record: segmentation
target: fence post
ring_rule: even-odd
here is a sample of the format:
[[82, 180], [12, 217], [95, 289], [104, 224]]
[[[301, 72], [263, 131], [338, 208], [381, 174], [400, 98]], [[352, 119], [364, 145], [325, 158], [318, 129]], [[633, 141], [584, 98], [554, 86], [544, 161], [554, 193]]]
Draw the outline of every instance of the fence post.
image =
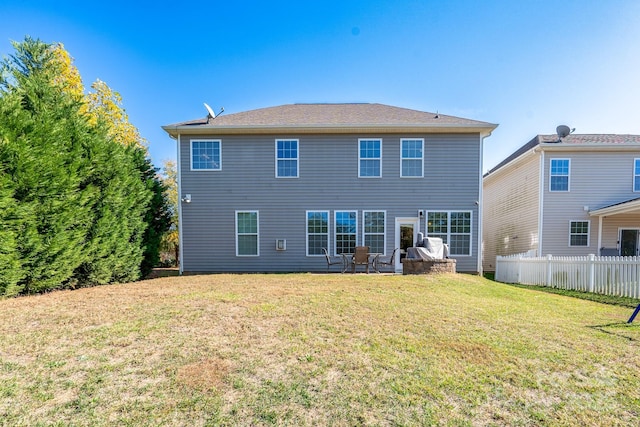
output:
[[516, 283], [520, 284], [522, 283], [521, 280], [522, 274], [521, 276], [522, 270], [522, 255], [518, 255], [518, 264], [517, 262], [518, 269], [517, 274]]
[[595, 265], [595, 254], [589, 254], [589, 268], [588, 289], [591, 294], [592, 293], [594, 292], [594, 287]]
[[546, 258], [547, 258], [546, 267], [546, 286], [551, 286], [551, 278], [552, 280], [551, 268], [552, 254], [548, 254]]

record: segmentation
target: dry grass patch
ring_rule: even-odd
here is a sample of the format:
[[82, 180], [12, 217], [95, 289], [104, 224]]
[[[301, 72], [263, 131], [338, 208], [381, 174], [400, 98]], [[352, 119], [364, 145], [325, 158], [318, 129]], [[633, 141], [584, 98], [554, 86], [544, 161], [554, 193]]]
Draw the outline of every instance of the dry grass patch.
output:
[[425, 276], [292, 274], [288, 275], [216, 275], [161, 278], [127, 285], [108, 286], [0, 301], [0, 425], [59, 425], [90, 426], [125, 425], [336, 425], [638, 425], [640, 421], [640, 328], [625, 324], [629, 309], [506, 286], [477, 277], [461, 275]]

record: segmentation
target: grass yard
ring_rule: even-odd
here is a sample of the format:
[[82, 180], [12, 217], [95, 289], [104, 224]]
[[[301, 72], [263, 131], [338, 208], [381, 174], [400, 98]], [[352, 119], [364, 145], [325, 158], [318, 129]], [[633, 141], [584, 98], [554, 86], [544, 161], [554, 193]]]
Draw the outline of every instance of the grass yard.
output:
[[184, 426], [225, 425], [321, 425], [344, 426], [367, 425], [535, 426], [590, 425], [640, 425], [640, 323], [626, 325], [631, 309], [499, 284], [479, 277], [463, 275], [424, 276], [291, 274], [287, 275], [222, 275], [167, 277], [132, 284], [97, 287], [0, 301], [0, 425], [84, 426], [141, 425]]

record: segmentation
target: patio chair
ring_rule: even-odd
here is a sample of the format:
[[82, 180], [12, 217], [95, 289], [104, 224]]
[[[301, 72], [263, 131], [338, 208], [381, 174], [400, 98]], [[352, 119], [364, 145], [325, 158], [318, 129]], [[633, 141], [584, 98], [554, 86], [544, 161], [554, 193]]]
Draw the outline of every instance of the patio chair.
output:
[[380, 273], [380, 267], [393, 267], [395, 264], [395, 255], [399, 248], [395, 248], [390, 256], [384, 256], [378, 255], [374, 260], [374, 268], [377, 273]]
[[344, 261], [342, 257], [331, 257], [328, 253], [327, 249], [326, 248], [322, 248], [322, 250], [326, 259], [327, 265], [327, 273], [330, 272], [330, 269], [332, 265], [341, 265], [341, 272], [343, 273], [345, 268], [344, 267]]
[[366, 273], [369, 273], [369, 246], [357, 246], [354, 253], [352, 263], [352, 272], [355, 273], [357, 265], [366, 265]]

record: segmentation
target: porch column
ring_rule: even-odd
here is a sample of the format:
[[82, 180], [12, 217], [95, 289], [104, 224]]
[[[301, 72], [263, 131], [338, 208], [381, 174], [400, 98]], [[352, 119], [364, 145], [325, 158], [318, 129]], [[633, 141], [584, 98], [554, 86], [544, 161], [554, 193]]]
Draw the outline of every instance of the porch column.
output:
[[598, 238], [597, 255], [600, 256], [600, 249], [602, 246], [602, 228], [603, 216], [598, 216]]

